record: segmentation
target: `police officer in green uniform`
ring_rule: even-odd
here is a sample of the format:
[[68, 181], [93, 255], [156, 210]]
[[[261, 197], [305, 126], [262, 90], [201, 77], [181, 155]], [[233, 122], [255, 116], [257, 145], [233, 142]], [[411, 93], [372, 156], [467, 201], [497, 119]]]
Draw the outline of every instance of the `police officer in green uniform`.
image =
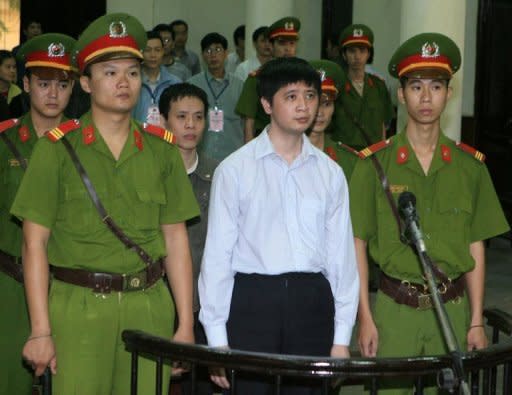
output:
[[[259, 134], [270, 122], [270, 118], [263, 109], [257, 90], [257, 77], [258, 70], [249, 74], [245, 82], [238, 102], [235, 111], [244, 118], [244, 133], [246, 142], [251, 140], [254, 136]], [[273, 23], [268, 29], [267, 35], [272, 46], [273, 58], [290, 57], [296, 56], [297, 42], [301, 25], [299, 19], [292, 17], [284, 17]]]
[[[484, 240], [508, 231], [509, 227], [505, 219], [481, 153], [462, 143], [456, 143], [444, 135], [440, 127], [440, 117], [451, 94], [450, 79], [459, 68], [461, 59], [459, 49], [451, 39], [438, 33], [424, 33], [413, 37], [402, 44], [394, 54], [389, 64], [390, 74], [401, 80], [397, 98], [407, 109], [408, 121], [404, 131], [390, 140], [380, 142], [362, 151], [363, 156], [376, 155], [387, 176], [390, 191], [395, 200], [402, 191], [410, 191], [416, 195], [418, 213], [428, 252], [439, 271], [437, 276], [440, 291], [458, 340], [463, 348], [470, 350], [484, 348], [487, 344], [482, 318], [485, 270]], [[361, 284], [359, 315], [359, 345], [363, 356], [402, 356], [443, 354], [447, 352], [441, 329], [432, 306], [428, 288], [424, 279], [419, 260], [412, 247], [401, 242], [397, 223], [371, 160], [360, 160], [356, 166], [350, 184], [351, 210]], [[370, 308], [367, 283], [367, 243], [371, 255], [381, 267], [382, 275], [373, 315]], [[404, 387], [390, 392], [410, 394], [412, 384], [393, 382], [392, 387]]]
[[340, 36], [340, 40], [342, 51], [342, 56], [347, 66], [346, 73], [347, 77], [336, 104], [336, 128], [333, 135], [333, 139], [345, 143], [359, 151], [368, 145], [360, 129], [362, 127], [372, 143], [385, 139], [386, 135], [386, 127], [393, 117], [394, 112], [391, 100], [385, 82], [375, 75], [365, 72], [365, 66], [370, 63], [374, 52], [374, 34], [368, 26], [361, 24], [353, 24], [344, 29]]
[[22, 365], [21, 351], [29, 332], [28, 314], [26, 306], [21, 263], [22, 231], [20, 222], [10, 215], [9, 211], [35, 144], [45, 131], [59, 125], [63, 118], [63, 112], [69, 100], [73, 86], [70, 55], [75, 40], [65, 35], [48, 33], [30, 39], [18, 50], [18, 58], [25, 64], [24, 88], [30, 98], [30, 111], [18, 119], [7, 120], [0, 124], [0, 182], [1, 186], [0, 201], [0, 300], [0, 315], [2, 319], [0, 323], [0, 394], [31, 394], [32, 377], [30, 371]]
[[[82, 88], [91, 96], [91, 110], [78, 120], [68, 121], [51, 130], [35, 147], [30, 164], [11, 209], [12, 214], [23, 220], [24, 242], [23, 248], [25, 285], [31, 325], [31, 331], [23, 350], [23, 355], [39, 376], [48, 365], [54, 375], [53, 394], [129, 394], [130, 358], [120, 335], [124, 329], [139, 329], [170, 338], [173, 334], [175, 309], [179, 317], [179, 323], [173, 339], [193, 343], [192, 291], [192, 272], [185, 221], [198, 215], [199, 211], [178, 150], [172, 143], [172, 133], [158, 127], [139, 124], [129, 117], [139, 95], [141, 80], [140, 63], [145, 42], [145, 30], [138, 20], [128, 14], [116, 13], [102, 16], [85, 29], [73, 51], [73, 60], [82, 74], [80, 81]], [[153, 362], [142, 359], [139, 363], [139, 393], [153, 393], [155, 384]], [[79, 160], [106, 212], [100, 216], [76, 168]], [[167, 274], [173, 294], [175, 307], [162, 277], [163, 271]], [[138, 247], [126, 248], [119, 233], [123, 233]], [[105, 223], [114, 220], [119, 230], [111, 231]], [[49, 264], [53, 275], [48, 297]], [[165, 370], [163, 382], [167, 384], [170, 371]]]
[[340, 66], [332, 61], [324, 60], [313, 60], [309, 62], [319, 73], [321, 77], [321, 86], [322, 92], [318, 112], [315, 121], [310, 129], [307, 133], [311, 142], [318, 148], [327, 154], [341, 166], [348, 181], [359, 157], [358, 152], [352, 148], [341, 142], [332, 140], [331, 135], [326, 133], [331, 123], [334, 112], [336, 98], [343, 80], [344, 74]]

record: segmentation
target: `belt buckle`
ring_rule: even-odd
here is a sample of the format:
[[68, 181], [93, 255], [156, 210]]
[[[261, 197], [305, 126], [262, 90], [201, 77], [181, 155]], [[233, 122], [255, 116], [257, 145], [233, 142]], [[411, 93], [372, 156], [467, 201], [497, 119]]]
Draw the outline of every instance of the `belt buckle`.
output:
[[431, 294], [421, 294], [419, 295], [418, 296], [418, 305], [417, 310], [427, 310], [433, 308]]
[[143, 289], [147, 286], [147, 273], [145, 270], [140, 272], [132, 274], [127, 274], [123, 275], [123, 291], [133, 291]]
[[94, 283], [93, 293], [109, 294], [111, 292], [112, 288], [112, 275], [105, 273], [92, 273], [92, 276]]

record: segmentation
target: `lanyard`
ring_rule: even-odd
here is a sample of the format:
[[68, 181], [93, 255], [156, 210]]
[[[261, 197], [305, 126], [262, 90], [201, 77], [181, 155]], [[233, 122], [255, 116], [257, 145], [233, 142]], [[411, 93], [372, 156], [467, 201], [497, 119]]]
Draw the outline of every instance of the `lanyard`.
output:
[[206, 71], [204, 74], [206, 82], [211, 93], [214, 99], [215, 108], [217, 108], [218, 99], [220, 98], [220, 97], [224, 92], [228, 86], [229, 84], [229, 80], [226, 80], [226, 83], [219, 93], [216, 95], [207, 77]]

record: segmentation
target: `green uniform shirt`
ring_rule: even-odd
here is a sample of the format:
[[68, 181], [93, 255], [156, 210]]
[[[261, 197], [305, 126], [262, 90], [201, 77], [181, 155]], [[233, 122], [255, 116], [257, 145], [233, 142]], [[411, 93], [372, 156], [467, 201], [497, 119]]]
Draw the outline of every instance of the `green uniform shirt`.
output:
[[[0, 196], [0, 250], [17, 257], [21, 256], [22, 233], [21, 224], [18, 220], [9, 213], [9, 211], [19, 186], [24, 175], [24, 171], [19, 162], [4, 142], [0, 139], [0, 182], [2, 186]], [[19, 123], [14, 127], [3, 132], [18, 150], [23, 158], [28, 160], [38, 139], [29, 112], [19, 119]]]
[[[89, 176], [107, 212], [127, 235], [144, 249], [155, 259], [167, 255], [160, 225], [182, 222], [199, 214], [199, 209], [177, 148], [144, 131], [134, 122], [120, 156], [116, 161], [100, 134], [93, 126], [90, 113], [86, 113], [81, 119], [80, 129], [69, 132], [66, 137], [74, 148]], [[51, 230], [51, 235], [48, 244], [48, 256], [50, 263], [58, 266], [116, 273], [130, 273], [143, 269], [145, 265], [138, 255], [125, 247], [101, 220], [62, 142], [53, 142], [44, 137], [35, 147], [30, 165], [22, 182], [11, 210], [12, 214], [39, 224]], [[93, 130], [94, 142], [85, 143]]]
[[256, 75], [249, 75], [247, 79], [245, 80], [242, 91], [235, 110], [240, 115], [245, 118], [251, 118], [255, 120], [255, 129], [257, 135], [270, 123], [270, 118], [268, 114], [266, 114], [261, 104], [257, 91], [257, 79]]
[[344, 83], [336, 102], [335, 115], [334, 119], [336, 126], [332, 138], [337, 141], [342, 141], [346, 144], [358, 150], [368, 146], [360, 130], [354, 123], [354, 117], [364, 129], [373, 143], [382, 140], [383, 125], [387, 124], [392, 118], [394, 114], [392, 103], [386, 85], [380, 78], [366, 73], [364, 80], [363, 96], [360, 96], [356, 89], [348, 78]]
[[[495, 191], [486, 166], [456, 146], [454, 142], [441, 134], [432, 161], [428, 175], [425, 175], [406, 137], [405, 131], [391, 139], [391, 145], [375, 154], [379, 160], [388, 179], [393, 196], [397, 199], [400, 193], [406, 190], [415, 194], [417, 199], [417, 211], [427, 250], [431, 258], [449, 277], [454, 278], [473, 269], [475, 263], [469, 252], [470, 243], [483, 240], [505, 232], [509, 229]], [[351, 181], [350, 188], [351, 214], [354, 236], [368, 242], [371, 255], [385, 273], [393, 277], [423, 283], [420, 262], [410, 246], [401, 243], [396, 222], [370, 158], [357, 162]]]
[[338, 141], [334, 141], [329, 135], [326, 135], [324, 142], [324, 152], [328, 154], [333, 160], [337, 162], [342, 169], [348, 182], [349, 182], [355, 166], [359, 158], [357, 152], [353, 151], [348, 147], [344, 144]]

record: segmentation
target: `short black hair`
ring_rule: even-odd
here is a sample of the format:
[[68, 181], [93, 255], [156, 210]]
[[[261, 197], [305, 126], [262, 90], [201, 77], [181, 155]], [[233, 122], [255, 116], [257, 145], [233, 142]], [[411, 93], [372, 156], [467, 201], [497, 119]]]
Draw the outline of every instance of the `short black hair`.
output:
[[212, 32], [214, 33], [209, 33], [205, 35], [202, 39], [200, 43], [201, 47], [201, 50], [204, 51], [210, 46], [213, 44], [221, 44], [225, 51], [228, 47], [228, 43], [226, 38], [220, 34], [216, 32]]
[[184, 20], [178, 19], [173, 21], [169, 24], [170, 28], [174, 31], [175, 30], [173, 30], [175, 26], [184, 25], [186, 28], [187, 33], [188, 31], [188, 25]]
[[192, 84], [188, 83], [179, 83], [170, 86], [163, 91], [159, 100], [159, 110], [161, 115], [167, 120], [169, 111], [171, 107], [171, 103], [175, 102], [186, 97], [190, 97], [199, 99], [203, 103], [204, 107], [204, 116], [206, 117], [208, 106], [208, 100], [207, 95], [204, 90]]
[[234, 42], [235, 46], [238, 44], [238, 40], [243, 39], [241, 40], [245, 40], [245, 25], [240, 25], [234, 30], [233, 37]]
[[152, 30], [146, 32], [146, 36], [148, 41], [152, 39], [157, 39], [162, 43], [162, 47], [164, 45], [163, 41], [160, 35], [157, 31]]
[[252, 35], [252, 41], [255, 42], [256, 42], [261, 35], [267, 36], [268, 26], [261, 26], [254, 30], [254, 31]]
[[257, 77], [257, 91], [260, 98], [265, 98], [271, 104], [275, 93], [281, 88], [293, 83], [302, 82], [309, 86], [313, 87], [317, 92], [319, 96], [321, 92], [321, 82], [319, 74], [306, 60], [294, 57], [289, 58], [276, 58], [264, 64], [259, 70]]
[[0, 65], [2, 65], [3, 64], [5, 60], [12, 58], [15, 59], [15, 57], [12, 52], [8, 50], [3, 49], [1, 50], [0, 51]]
[[[406, 76], [403, 76], [399, 78], [400, 87], [404, 90], [409, 79], [417, 79], [415, 78], [410, 78]], [[446, 78], [447, 79], [438, 79], [441, 81], [445, 81], [446, 85], [446, 89], [447, 88], [449, 87], [450, 79]]]
[[175, 35], [174, 31], [169, 24], [157, 24], [152, 30], [159, 33], [162, 32], [167, 32], [171, 33], [171, 36], [173, 40], [175, 39]]

